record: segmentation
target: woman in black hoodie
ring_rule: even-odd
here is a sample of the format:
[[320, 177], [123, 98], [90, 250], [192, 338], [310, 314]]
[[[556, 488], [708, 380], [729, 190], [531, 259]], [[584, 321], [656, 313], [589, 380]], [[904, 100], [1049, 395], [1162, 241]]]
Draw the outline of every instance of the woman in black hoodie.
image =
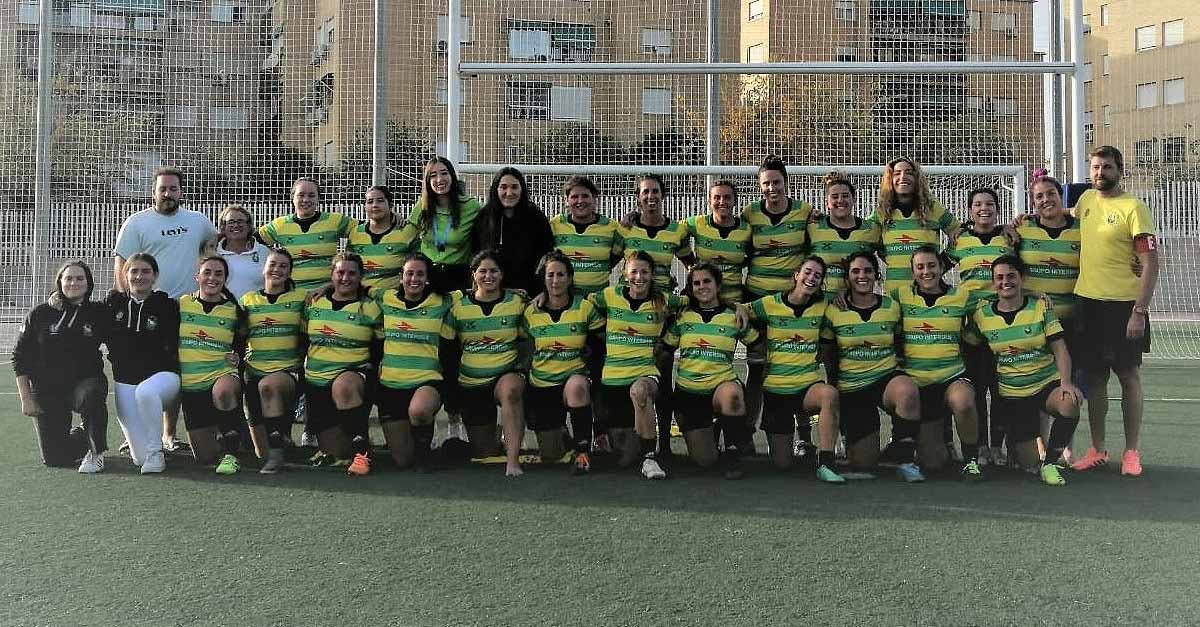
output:
[[160, 473], [165, 469], [161, 435], [163, 410], [177, 405], [180, 391], [180, 382], [178, 354], [179, 304], [165, 293], [152, 289], [159, 274], [157, 260], [147, 253], [138, 253], [129, 257], [123, 269], [129, 292], [112, 291], [105, 300], [108, 311], [109, 329], [106, 341], [112, 366], [117, 416], [130, 446], [130, 455], [143, 474]]
[[544, 288], [537, 277], [537, 266], [543, 256], [554, 248], [554, 239], [547, 217], [530, 199], [528, 186], [524, 175], [516, 168], [506, 167], [498, 171], [491, 182], [487, 200], [475, 230], [475, 250], [492, 250], [498, 253], [501, 267], [505, 269], [506, 288], [524, 290], [531, 298]]
[[[21, 329], [12, 357], [23, 413], [33, 418], [43, 462], [47, 466], [68, 467], [83, 459], [79, 466], [79, 473], [95, 473], [103, 470], [108, 416], [106, 404], [107, 386], [99, 350], [106, 326], [106, 313], [102, 305], [90, 300], [94, 285], [91, 269], [82, 261], [69, 261], [58, 270], [53, 291], [46, 302], [35, 307], [28, 315]], [[83, 424], [82, 429], [72, 429], [72, 412], [80, 413]]]

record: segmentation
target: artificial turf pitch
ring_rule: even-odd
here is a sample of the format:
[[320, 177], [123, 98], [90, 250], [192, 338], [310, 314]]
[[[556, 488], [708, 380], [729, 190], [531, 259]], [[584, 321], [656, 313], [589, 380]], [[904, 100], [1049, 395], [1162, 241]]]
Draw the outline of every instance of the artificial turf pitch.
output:
[[[685, 465], [668, 482], [644, 482], [631, 471], [598, 470], [588, 477], [569, 477], [563, 468], [532, 468], [519, 480], [505, 479], [502, 466], [471, 466], [422, 475], [385, 468], [362, 479], [331, 470], [303, 470], [262, 477], [247, 462], [239, 475], [224, 478], [184, 460], [170, 460], [165, 475], [143, 477], [114, 450], [122, 439], [114, 417], [110, 419], [110, 451], [105, 472], [95, 477], [39, 466], [31, 420], [21, 415], [11, 375], [0, 381], [0, 625], [507, 626], [550, 625], [1200, 625], [1200, 434], [1197, 365], [1156, 362], [1143, 370], [1148, 396], [1149, 400], [1142, 448], [1146, 473], [1139, 480], [1119, 476], [1117, 462], [1098, 472], [1068, 475], [1068, 486], [1053, 489], [1012, 471], [995, 473], [984, 484], [966, 485], [951, 476], [909, 486], [886, 473], [877, 481], [837, 486], [819, 485], [807, 470], [778, 474], [760, 460], [750, 462], [746, 480], [732, 483]], [[1109, 446], [1119, 452], [1123, 444], [1118, 404], [1111, 404]], [[1088, 444], [1085, 420], [1075, 442], [1079, 451]]]

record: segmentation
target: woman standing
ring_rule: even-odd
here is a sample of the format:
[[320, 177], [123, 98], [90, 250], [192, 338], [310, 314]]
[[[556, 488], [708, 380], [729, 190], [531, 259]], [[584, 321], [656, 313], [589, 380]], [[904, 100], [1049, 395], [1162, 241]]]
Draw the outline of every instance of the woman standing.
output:
[[178, 303], [164, 292], [153, 290], [159, 273], [157, 261], [152, 255], [137, 252], [127, 259], [123, 269], [127, 292], [110, 292], [105, 301], [109, 321], [106, 341], [109, 360], [112, 366], [117, 417], [130, 447], [129, 454], [142, 474], [161, 473], [166, 468], [162, 447], [162, 412], [178, 405], [180, 388], [178, 345], [180, 316]]
[[689, 217], [685, 222], [692, 244], [692, 254], [695, 261], [713, 264], [720, 272], [721, 292], [720, 299], [728, 305], [736, 305], [746, 299], [743, 283], [743, 272], [750, 261], [751, 243], [751, 228], [749, 224], [733, 214], [737, 199], [734, 183], [720, 179], [710, 186], [708, 196], [709, 214]]
[[245, 312], [226, 287], [229, 266], [223, 257], [211, 256], [201, 260], [197, 273], [198, 291], [180, 296], [179, 357], [180, 362], [183, 413], [194, 457], [202, 465], [216, 464], [216, 474], [235, 474], [240, 468], [236, 455], [240, 442], [238, 427], [244, 416], [241, 405], [242, 385], [238, 372], [241, 359], [235, 347], [245, 330]]
[[491, 251], [482, 251], [471, 260], [470, 269], [474, 282], [473, 290], [451, 293], [447, 321], [461, 345], [462, 354], [458, 382], [462, 395], [463, 419], [472, 448], [478, 456], [490, 456], [496, 453], [496, 406], [500, 407], [506, 462], [506, 476], [517, 477], [524, 473], [518, 459], [524, 432], [524, 399], [525, 379], [518, 370], [517, 342], [526, 301], [520, 294], [504, 288], [504, 274], [497, 254]]
[[[90, 299], [94, 286], [91, 270], [84, 261], [70, 261], [61, 267], [56, 276], [54, 289], [46, 302], [35, 307], [26, 317], [13, 350], [12, 359], [23, 415], [33, 417], [43, 465], [63, 467], [73, 465], [82, 457], [77, 471], [87, 474], [101, 472], [104, 467], [103, 453], [107, 450], [107, 380], [104, 374], [99, 345], [106, 340], [107, 312], [102, 305]], [[71, 429], [72, 412], [80, 413], [83, 429]]]
[[384, 341], [379, 378], [380, 386], [377, 402], [381, 427], [395, 463], [400, 468], [414, 466], [420, 472], [431, 472], [430, 458], [435, 416], [442, 406], [447, 353], [445, 345], [455, 334], [446, 319], [451, 301], [431, 290], [429, 284], [432, 262], [422, 253], [412, 253], [403, 262], [400, 288], [376, 293], [383, 315]]
[[821, 380], [818, 364], [822, 321], [831, 306], [820, 291], [825, 272], [825, 262], [818, 257], [808, 257], [794, 270], [792, 288], [761, 298], [739, 307], [739, 316], [748, 324], [756, 323], [765, 327], [765, 341], [761, 342], [767, 351], [767, 368], [763, 388], [763, 409], [762, 428], [767, 434], [770, 454], [777, 468], [789, 468], [793, 463], [793, 435], [797, 418], [808, 424], [808, 416], [819, 413], [816, 476], [823, 482], [840, 483], [845, 480], [834, 471], [834, 446], [839, 423], [838, 391]]
[[555, 241], [547, 218], [540, 208], [531, 201], [525, 176], [516, 168], [504, 167], [491, 180], [487, 199], [475, 230], [475, 250], [496, 250], [506, 274], [505, 284], [508, 288], [522, 290], [531, 296], [543, 289], [536, 274], [540, 259], [554, 247]]
[[245, 294], [240, 301], [248, 320], [248, 332], [243, 374], [245, 400], [256, 452], [265, 460], [260, 473], [273, 474], [281, 470], [284, 462], [284, 447], [290, 436], [292, 418], [299, 390], [307, 341], [303, 321], [305, 292], [295, 288], [291, 278], [292, 258], [285, 248], [270, 250], [263, 269], [264, 289]]
[[346, 250], [362, 256], [364, 263], [364, 274], [362, 282], [369, 289], [392, 290], [399, 288], [401, 267], [406, 256], [418, 247], [417, 228], [404, 221], [393, 209], [393, 194], [388, 186], [377, 185], [369, 187], [365, 193], [365, 205], [367, 221], [358, 224], [350, 233]]
[[247, 293], [262, 289], [263, 285], [263, 267], [270, 249], [256, 239], [253, 217], [248, 210], [237, 204], [230, 204], [224, 208], [218, 218], [219, 237], [215, 252], [226, 260], [230, 270], [227, 286], [234, 297], [239, 299]]
[[413, 207], [409, 220], [417, 229], [420, 240], [420, 251], [434, 262], [434, 273], [431, 279], [432, 289], [443, 294], [469, 287], [471, 279], [468, 264], [473, 253], [474, 232], [482, 207], [477, 199], [466, 196], [464, 188], [450, 161], [443, 157], [435, 157], [425, 164], [422, 180], [423, 186], [421, 197]]
[[823, 183], [825, 191], [825, 214], [807, 225], [807, 232], [813, 255], [820, 257], [826, 262], [828, 271], [824, 281], [823, 290], [825, 294], [832, 296], [846, 289], [845, 270], [843, 262], [849, 255], [858, 252], [880, 252], [882, 243], [880, 226], [873, 218], [865, 220], [854, 215], [856, 190], [850, 178], [837, 172], [830, 172], [824, 178]]
[[[619, 451], [618, 463], [622, 466], [631, 466], [641, 453], [641, 475], [648, 479], [665, 479], [667, 475], [659, 462], [659, 427], [656, 423], [655, 401], [660, 383], [656, 357], [656, 349], [668, 318], [676, 313], [687, 302], [672, 294], [664, 293], [654, 288], [654, 259], [644, 251], [636, 251], [624, 259], [623, 286], [611, 286], [588, 297], [599, 312], [606, 316], [605, 332], [606, 350], [601, 382], [609, 415], [609, 426], [615, 450]], [[632, 433], [635, 429], [639, 439], [635, 441]]]
[[353, 252], [337, 254], [333, 259], [331, 271], [332, 288], [306, 305], [304, 312], [306, 334], [309, 341], [304, 373], [306, 394], [308, 401], [308, 432], [317, 434], [319, 450], [311, 460], [314, 466], [342, 466], [353, 453], [346, 472], [352, 475], [367, 475], [370, 470], [369, 410], [375, 372], [382, 350], [382, 315], [378, 304], [367, 296], [361, 282], [364, 269], [363, 258]]
[[542, 279], [544, 296], [527, 306], [522, 317], [522, 331], [533, 340], [533, 351], [526, 402], [529, 424], [536, 431], [541, 457], [545, 462], [563, 457], [562, 432], [567, 417], [570, 421], [574, 448], [573, 474], [580, 475], [590, 472], [593, 420], [591, 385], [583, 357], [585, 346], [593, 346], [600, 342], [599, 333], [604, 327], [604, 320], [590, 301], [573, 291], [574, 271], [569, 259], [560, 251], [551, 251], [542, 258], [537, 273]]
[[879, 279], [878, 262], [872, 253], [858, 251], [845, 259], [847, 283], [849, 287], [845, 310], [830, 306], [825, 313], [825, 337], [834, 341], [838, 364], [837, 385], [841, 400], [841, 430], [846, 440], [848, 457], [852, 468], [861, 472], [874, 473], [880, 453], [880, 419], [878, 410], [882, 409], [894, 417], [893, 428], [899, 475], [907, 482], [923, 481], [924, 477], [915, 462], [915, 443], [919, 432], [920, 406], [918, 388], [910, 377], [899, 372], [895, 338], [901, 331], [901, 308], [893, 298], [874, 293]]
[[950, 238], [959, 231], [961, 224], [955, 216], [946, 210], [940, 202], [933, 198], [927, 179], [917, 163], [906, 157], [898, 157], [888, 162], [880, 181], [880, 189], [873, 219], [881, 226], [884, 257], [886, 265], [885, 289], [887, 293], [906, 286], [912, 281], [910, 257], [919, 246], [930, 245], [940, 248], [941, 233]]
[[[972, 316], [972, 321], [996, 356], [999, 391], [996, 414], [1008, 427], [1008, 437], [1021, 465], [1030, 469], [1040, 466], [1040, 476], [1043, 483], [1054, 486], [1066, 485], [1059, 464], [1078, 424], [1082, 393], [1071, 381], [1071, 359], [1063, 339], [1063, 330], [1046, 298], [1026, 293], [1024, 287], [1025, 265], [1017, 256], [1007, 255], [997, 259], [992, 266], [993, 284], [999, 299], [979, 307]], [[1044, 460], [1040, 457], [1037, 440], [1041, 430], [1040, 415], [1044, 411], [1054, 418]]]
[[738, 460], [749, 438], [746, 427], [744, 390], [733, 369], [733, 356], [738, 343], [749, 344], [757, 339], [757, 332], [752, 326], [739, 331], [735, 309], [720, 300], [722, 273], [715, 265], [699, 262], [688, 272], [685, 290], [689, 305], [678, 317], [665, 336], [664, 343], [671, 349], [679, 348], [679, 369], [676, 382], [675, 404], [690, 457], [701, 467], [710, 467], [719, 461], [713, 424], [718, 425], [725, 439], [725, 446], [720, 456], [723, 478], [734, 480], [744, 476]]

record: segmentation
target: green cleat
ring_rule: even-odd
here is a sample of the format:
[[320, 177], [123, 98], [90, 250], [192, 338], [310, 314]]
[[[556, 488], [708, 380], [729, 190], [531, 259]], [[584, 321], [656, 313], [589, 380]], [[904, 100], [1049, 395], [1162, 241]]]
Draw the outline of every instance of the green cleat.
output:
[[239, 471], [240, 467], [239, 463], [236, 457], [230, 454], [226, 454], [222, 458], [216, 468], [216, 473], [223, 475], [231, 475], [235, 474]]
[[1061, 469], [1055, 464], [1048, 463], [1041, 466], [1040, 472], [1040, 476], [1043, 483], [1050, 486], [1062, 486], [1067, 484], [1061, 473]]
[[975, 460], [971, 460], [964, 465], [961, 470], [961, 478], [966, 482], [979, 482], [984, 480], [985, 478], [979, 463]]
[[837, 473], [837, 472], [825, 465], [820, 465], [816, 471], [816, 476], [821, 482], [833, 484], [841, 484], [846, 483], [846, 479]]

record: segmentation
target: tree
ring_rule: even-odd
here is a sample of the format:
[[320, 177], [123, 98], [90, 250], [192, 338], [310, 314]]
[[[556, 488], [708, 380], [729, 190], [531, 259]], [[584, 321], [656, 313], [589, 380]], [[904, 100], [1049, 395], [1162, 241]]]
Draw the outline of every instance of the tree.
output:
[[[398, 203], [414, 204], [421, 192], [420, 182], [424, 163], [434, 155], [434, 145], [427, 131], [422, 128], [408, 125], [396, 120], [388, 120], [386, 132], [386, 161], [390, 184], [393, 188]], [[338, 168], [325, 176], [326, 194], [332, 198], [359, 200], [365, 188], [371, 185], [373, 165], [373, 135], [370, 127], [364, 126], [355, 129], [351, 140], [342, 151]]]
[[533, 163], [542, 163], [570, 165], [587, 163], [602, 164], [619, 164], [632, 162], [626, 149], [613, 137], [603, 133], [590, 124], [569, 123], [552, 129], [540, 137], [521, 147], [527, 161]]

